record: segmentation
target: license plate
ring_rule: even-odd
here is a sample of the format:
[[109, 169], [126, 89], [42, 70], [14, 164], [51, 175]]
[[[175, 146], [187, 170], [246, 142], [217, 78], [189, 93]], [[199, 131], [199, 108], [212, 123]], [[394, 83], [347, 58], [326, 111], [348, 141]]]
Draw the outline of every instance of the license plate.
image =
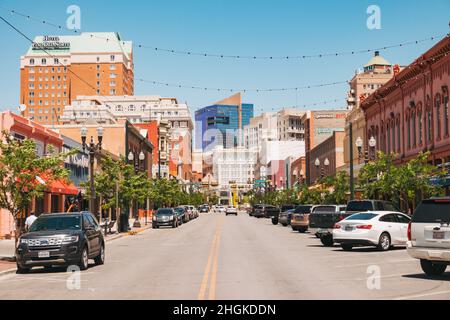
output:
[[41, 258], [49, 258], [50, 256], [50, 252], [48, 251], [42, 251], [38, 252], [38, 257]]
[[353, 231], [353, 227], [348, 226], [344, 228], [346, 229], [344, 230], [349, 231]]
[[433, 239], [441, 240], [445, 238], [444, 237], [445, 233], [443, 232], [433, 232]]

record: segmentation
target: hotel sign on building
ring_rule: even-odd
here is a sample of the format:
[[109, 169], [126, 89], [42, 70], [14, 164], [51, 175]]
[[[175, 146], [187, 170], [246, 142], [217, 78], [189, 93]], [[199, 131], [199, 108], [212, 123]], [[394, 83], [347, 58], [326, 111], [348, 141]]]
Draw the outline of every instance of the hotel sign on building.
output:
[[62, 42], [60, 41], [60, 37], [56, 36], [44, 36], [42, 42], [34, 42], [32, 46], [32, 50], [70, 50], [70, 42]]

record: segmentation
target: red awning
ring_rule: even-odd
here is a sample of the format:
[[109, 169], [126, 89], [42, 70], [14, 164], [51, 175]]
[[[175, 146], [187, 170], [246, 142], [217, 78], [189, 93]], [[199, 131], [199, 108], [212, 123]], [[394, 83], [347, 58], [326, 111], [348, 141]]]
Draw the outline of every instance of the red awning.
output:
[[61, 180], [57, 180], [53, 182], [52, 181], [51, 187], [50, 185], [48, 189], [51, 193], [65, 195], [77, 195], [79, 191], [78, 190], [76, 186], [72, 183], [66, 183], [65, 181]]

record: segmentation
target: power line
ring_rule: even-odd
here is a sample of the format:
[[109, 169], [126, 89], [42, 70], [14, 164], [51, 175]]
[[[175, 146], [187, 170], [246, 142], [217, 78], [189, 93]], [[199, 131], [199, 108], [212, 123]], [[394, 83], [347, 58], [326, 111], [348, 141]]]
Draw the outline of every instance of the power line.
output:
[[[329, 52], [312, 54], [296, 55], [271, 56], [255, 55], [218, 54], [203, 52], [197, 52], [193, 50], [180, 50], [157, 47], [137, 42], [137, 48], [146, 49], [159, 53], [163, 53], [177, 55], [191, 56], [206, 57], [224, 59], [253, 60], [299, 60], [316, 58], [335, 57], [372, 53], [378, 51], [404, 47], [415, 45], [425, 42], [433, 41], [447, 35], [448, 34], [441, 34], [415, 40], [407, 41], [391, 45], [381, 46], [377, 48], [361, 49], [345, 51]], [[66, 29], [61, 25], [49, 21], [45, 19], [40, 19], [24, 13], [19, 12], [14, 9], [10, 9], [0, 6], [0, 8], [8, 11], [12, 14], [50, 26], [61, 30]], [[107, 41], [111, 40], [111, 39], [99, 36], [91, 33], [90, 36]], [[76, 34], [81, 33], [77, 30], [68, 30]]]

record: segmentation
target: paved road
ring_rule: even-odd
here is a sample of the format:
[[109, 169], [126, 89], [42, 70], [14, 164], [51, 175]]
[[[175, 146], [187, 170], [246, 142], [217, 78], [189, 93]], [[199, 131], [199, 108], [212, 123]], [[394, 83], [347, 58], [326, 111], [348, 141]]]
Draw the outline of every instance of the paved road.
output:
[[[106, 264], [81, 273], [79, 290], [73, 287], [70, 291], [67, 286], [68, 275], [63, 268], [48, 272], [37, 270], [25, 275], [7, 275], [0, 278], [0, 299], [210, 299], [420, 299], [450, 299], [450, 272], [440, 279], [428, 279], [424, 277], [417, 261], [409, 258], [404, 248], [382, 253], [372, 249], [357, 249], [351, 252], [344, 252], [339, 247], [324, 248], [316, 238], [308, 234], [299, 234], [281, 226], [273, 226], [269, 220], [252, 218], [242, 214], [237, 217], [218, 214], [208, 214], [177, 229], [149, 230], [135, 236], [128, 236], [108, 243]], [[373, 286], [378, 278], [382, 288], [370, 290], [367, 285], [368, 267], [379, 268], [381, 275], [374, 281], [369, 281]]]

